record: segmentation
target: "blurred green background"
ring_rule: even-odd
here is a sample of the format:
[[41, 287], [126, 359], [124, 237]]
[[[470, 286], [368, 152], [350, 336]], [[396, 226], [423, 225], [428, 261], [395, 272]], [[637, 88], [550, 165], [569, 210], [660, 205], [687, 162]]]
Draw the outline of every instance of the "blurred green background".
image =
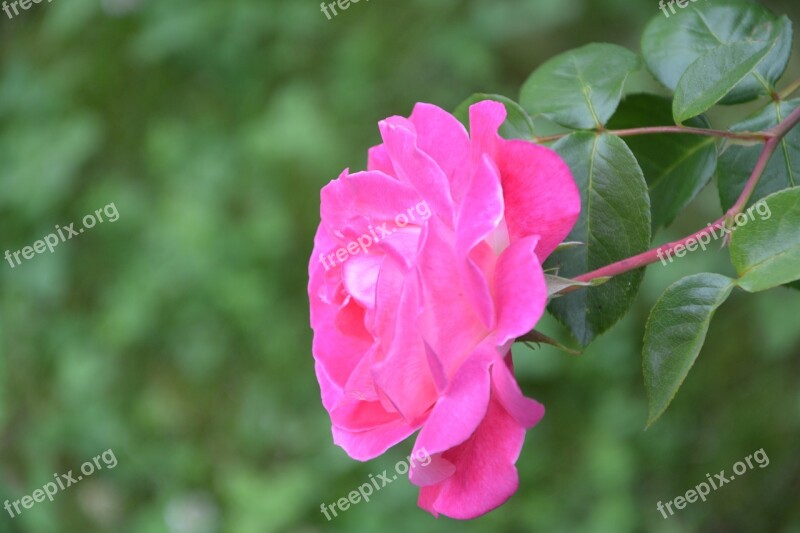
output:
[[[377, 120], [393, 114], [407, 115], [418, 100], [451, 109], [473, 92], [495, 92], [514, 97], [530, 71], [554, 54], [596, 40], [636, 48], [647, 19], [660, 15], [655, 1], [525, 0], [377, 0], [356, 4], [329, 21], [314, 0], [169, 0], [57, 0], [38, 4], [11, 20], [0, 12], [0, 252], [17, 250], [113, 201], [121, 216], [12, 270], [4, 261], [0, 267], [0, 502], [19, 498], [110, 448], [119, 460], [114, 470], [105, 469], [12, 520], [0, 509], [0, 532], [164, 532], [581, 531], [596, 532], [761, 531], [800, 532], [800, 294], [783, 288], [752, 296], [737, 293], [717, 314], [697, 365], [667, 414], [648, 431], [639, 351], [647, 312], [666, 285], [688, 273], [731, 270], [724, 251], [697, 252], [667, 267], [651, 266], [635, 309], [580, 357], [515, 347], [519, 378], [526, 393], [544, 403], [549, 413], [529, 434], [519, 462], [521, 488], [505, 507], [470, 523], [434, 518], [416, 507], [417, 489], [401, 479], [327, 523], [320, 510], [403, 458], [412, 441], [365, 465], [351, 460], [333, 444], [313, 371], [306, 293], [308, 255], [319, 216], [319, 189], [346, 167], [364, 168], [367, 148], [378, 142]], [[655, 508], [762, 447], [771, 460], [666, 521]], [[655, 238], [661, 243], [715, 220], [721, 208], [711, 185], [675, 225]], [[765, 3], [800, 24], [797, 0]], [[741, 107], [712, 116], [722, 127], [749, 111]], [[656, 87], [644, 72], [632, 79], [632, 90]], [[794, 56], [784, 84], [800, 76], [800, 62]], [[562, 339], [565, 333], [549, 318], [541, 329]]]

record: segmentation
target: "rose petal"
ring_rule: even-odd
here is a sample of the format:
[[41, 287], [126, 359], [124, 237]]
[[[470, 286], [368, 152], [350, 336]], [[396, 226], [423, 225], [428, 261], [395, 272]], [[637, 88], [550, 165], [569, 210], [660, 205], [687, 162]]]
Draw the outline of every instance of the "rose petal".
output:
[[361, 461], [371, 460], [381, 455], [394, 445], [404, 440], [418, 429], [418, 426], [408, 426], [405, 421], [398, 417], [395, 422], [370, 430], [358, 432], [347, 431], [332, 425], [332, 431], [334, 443], [343, 448], [351, 458]]
[[468, 164], [470, 151], [470, 143], [469, 136], [465, 128], [453, 115], [434, 105], [422, 103], [417, 103], [410, 118], [416, 129], [418, 147], [435, 161], [448, 178], [450, 183], [462, 181], [469, 177], [470, 169]]
[[369, 149], [368, 154], [367, 171], [378, 171], [383, 173], [396, 179], [397, 175], [386, 148], [382, 143]]
[[376, 358], [372, 368], [373, 377], [377, 388], [383, 392], [397, 410], [409, 423], [413, 423], [429, 410], [436, 400], [437, 396], [432, 374], [428, 362], [427, 351], [421, 337], [417, 323], [422, 310], [419, 285], [416, 277], [408, 277], [406, 281], [396, 311], [396, 328], [394, 337], [387, 347], [386, 352], [382, 358]]
[[442, 454], [444, 459], [455, 465], [456, 472], [440, 484], [421, 488], [418, 505], [438, 517], [440, 513], [455, 519], [474, 519], [504, 504], [518, 488], [518, 474], [515, 466], [524, 440], [525, 429], [505, 411], [500, 403], [492, 397], [485, 417], [470, 439], [461, 445]]
[[[469, 439], [486, 415], [490, 392], [490, 380], [489, 367], [497, 358], [497, 354], [489, 347], [481, 347], [462, 364], [445, 393], [437, 402], [421, 431], [414, 446], [414, 455], [423, 450], [432, 456], [458, 446]], [[418, 471], [428, 467], [413, 464], [410, 469], [410, 481], [417, 485], [440, 481], [437, 479], [431, 480], [431, 476], [420, 476]]]
[[512, 241], [533, 235], [541, 236], [537, 252], [540, 262], [544, 261], [569, 234], [578, 219], [581, 207], [580, 194], [568, 166], [555, 152], [548, 148], [519, 140], [509, 141], [501, 140], [498, 149], [497, 162], [501, 175], [505, 201], [505, 216]]
[[375, 302], [375, 294], [378, 276], [385, 257], [383, 255], [365, 255], [352, 256], [343, 264], [343, 280], [344, 286], [348, 293], [354, 297], [361, 305], [368, 309], [373, 309]]
[[356, 241], [359, 236], [372, 234], [371, 230], [386, 222], [391, 228], [398, 213], [402, 213], [422, 200], [419, 193], [411, 186], [380, 172], [370, 171], [344, 175], [325, 186], [321, 193], [321, 214], [323, 222], [331, 236], [344, 248], [351, 242]]
[[429, 204], [432, 211], [450, 227], [454, 225], [454, 206], [450, 191], [450, 184], [445, 173], [432, 158], [417, 146], [415, 135], [409, 130], [386, 121], [382, 121], [379, 125], [384, 142], [400, 179], [412, 184], [417, 191]]
[[498, 318], [495, 333], [499, 345], [503, 345], [514, 339], [531, 331], [544, 313], [547, 299], [547, 289], [542, 269], [535, 252], [539, 238], [535, 236], [525, 238], [512, 243], [503, 253], [498, 260], [495, 276], [496, 298]]
[[[472, 280], [461, 278], [461, 270], [453, 250], [452, 236], [442, 223], [432, 219], [423, 233], [423, 240], [417, 263], [418, 275], [423, 288], [423, 296], [425, 304], [419, 324], [422, 335], [440, 361], [447, 376], [452, 376], [461, 363], [475, 348], [488, 332], [478, 316], [478, 308], [472, 304], [476, 301], [467, 295], [480, 293], [481, 288], [468, 288], [464, 287]], [[490, 300], [484, 303], [484, 313], [494, 313], [493, 306]]]
[[504, 105], [495, 101], [486, 100], [472, 105], [469, 110], [470, 120], [470, 134], [472, 142], [472, 151], [471, 156], [473, 165], [477, 165], [484, 155], [488, 155], [491, 159], [495, 159], [496, 148], [500, 138], [498, 134], [499, 128], [506, 119], [507, 113]]
[[493, 365], [491, 374], [494, 394], [505, 410], [520, 424], [528, 429], [538, 424], [545, 414], [545, 408], [538, 402], [524, 396], [512, 373], [511, 364], [511, 353], [506, 358], [507, 364], [497, 364]]

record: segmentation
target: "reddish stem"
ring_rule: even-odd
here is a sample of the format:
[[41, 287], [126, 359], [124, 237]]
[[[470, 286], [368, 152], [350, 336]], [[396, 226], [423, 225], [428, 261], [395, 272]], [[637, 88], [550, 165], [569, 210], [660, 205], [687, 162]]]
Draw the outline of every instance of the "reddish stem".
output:
[[770, 138], [768, 132], [742, 132], [722, 131], [704, 128], [697, 128], [678, 126], [659, 126], [657, 127], [650, 127], [615, 130], [610, 130], [609, 133], [622, 137], [627, 136], [651, 134], [673, 133], [712, 136], [733, 139], [756, 141], [764, 141]]
[[[724, 131], [702, 128], [698, 128], [678, 126], [657, 126], [653, 127], [648, 127], [614, 130], [607, 130], [606, 133], [612, 134], [621, 137], [641, 135], [670, 133], [712, 136], [733, 139], [752, 141], [767, 141], [770, 137], [769, 132], [740, 132]], [[550, 136], [542, 137], [535, 139], [539, 143], [550, 142], [558, 140], [570, 134], [571, 133], [565, 133]]]
[[[755, 167], [740, 196], [735, 203], [722, 217], [711, 224], [712, 227], [725, 223], [744, 209], [751, 197], [768, 164], [770, 159], [779, 146], [783, 139], [800, 121], [800, 107], [776, 127], [761, 134], [767, 140]], [[586, 282], [597, 278], [615, 276], [646, 266], [655, 262], [665, 255], [673, 253], [676, 246], [685, 245], [690, 240], [695, 239], [708, 232], [707, 227], [679, 240], [666, 244], [577, 277], [576, 280]]]

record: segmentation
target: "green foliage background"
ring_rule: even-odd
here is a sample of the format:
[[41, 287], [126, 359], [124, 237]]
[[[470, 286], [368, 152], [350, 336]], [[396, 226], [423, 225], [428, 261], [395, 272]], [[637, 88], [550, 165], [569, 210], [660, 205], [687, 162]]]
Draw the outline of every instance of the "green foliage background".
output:
[[[214, 0], [57, 0], [38, 4], [11, 20], [0, 14], [0, 251], [16, 250], [113, 201], [121, 216], [12, 270], [4, 261], [0, 269], [0, 501], [15, 500], [111, 447], [119, 462], [14, 519], [0, 512], [0, 532], [31, 532], [506, 531], [800, 531], [800, 331], [800, 294], [783, 288], [756, 295], [735, 294], [718, 313], [698, 363], [666, 415], [647, 432], [640, 354], [646, 314], [665, 287], [686, 274], [709, 271], [734, 274], [724, 251], [697, 252], [666, 267], [650, 267], [635, 310], [578, 358], [543, 349], [514, 348], [523, 389], [546, 405], [549, 414], [529, 435], [520, 460], [521, 489], [505, 507], [471, 523], [435, 520], [415, 506], [416, 489], [402, 479], [328, 523], [319, 510], [401, 459], [410, 442], [368, 464], [355, 463], [333, 445], [313, 371], [305, 285], [320, 188], [346, 167], [364, 167], [367, 147], [378, 142], [377, 120], [393, 114], [407, 115], [417, 100], [451, 109], [475, 91], [516, 96], [528, 73], [554, 54], [596, 40], [636, 49], [647, 19], [660, 14], [654, 2], [622, 0], [373, 1], [356, 4], [329, 22], [314, 1]], [[752, 471], [666, 521], [655, 508], [658, 501], [668, 501], [762, 447], [771, 465]], [[720, 210], [715, 189], [708, 187], [683, 218], [654, 237], [659, 243], [715, 220]], [[796, 0], [764, 2], [800, 25]], [[721, 126], [744, 117], [745, 108], [710, 115]], [[649, 76], [639, 72], [632, 88], [655, 89]], [[546, 319], [543, 331], [564, 338], [554, 320]], [[794, 56], [786, 80], [798, 78], [800, 63]]]

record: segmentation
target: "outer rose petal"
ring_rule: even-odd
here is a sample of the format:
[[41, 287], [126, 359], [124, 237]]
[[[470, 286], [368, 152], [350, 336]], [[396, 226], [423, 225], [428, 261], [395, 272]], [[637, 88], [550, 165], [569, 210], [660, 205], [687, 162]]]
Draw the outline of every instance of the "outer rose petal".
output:
[[404, 268], [388, 257], [383, 263], [377, 280], [374, 309], [367, 310], [365, 321], [366, 328], [374, 339], [378, 340], [383, 345], [390, 345], [395, 335], [396, 321], [396, 306], [402, 294], [404, 285]]
[[456, 471], [452, 476], [436, 485], [421, 488], [418, 505], [436, 516], [441, 514], [458, 519], [472, 519], [488, 512], [504, 503], [518, 488], [518, 474], [515, 466], [524, 440], [525, 428], [509, 415], [498, 401], [492, 397], [485, 417], [470, 439], [461, 445], [442, 454], [442, 458], [455, 465]]
[[392, 343], [384, 344], [385, 353], [382, 357], [376, 358], [372, 371], [376, 386], [382, 391], [395, 409], [410, 423], [415, 423], [435, 402], [437, 397], [435, 384], [429, 367], [427, 350], [420, 334], [417, 322], [422, 310], [419, 283], [415, 277], [411, 276], [407, 279], [396, 310], [397, 325]]
[[365, 401], [353, 398], [343, 397], [338, 406], [331, 410], [331, 418], [335, 427], [348, 431], [355, 432], [362, 432], [372, 430], [392, 423], [399, 419], [398, 414], [387, 412], [379, 401]]
[[579, 192], [568, 166], [555, 152], [548, 148], [523, 141], [509, 141], [501, 140], [498, 146], [497, 163], [500, 170], [505, 201], [505, 216], [512, 241], [532, 235], [538, 235], [541, 239], [536, 252], [540, 262], [544, 261], [567, 236], [579, 217], [581, 205]]
[[462, 202], [458, 215], [456, 235], [456, 251], [459, 261], [461, 278], [470, 281], [466, 284], [467, 294], [486, 328], [493, 329], [495, 325], [495, 309], [491, 293], [491, 278], [493, 271], [493, 265], [496, 260], [493, 252], [489, 261], [485, 261], [487, 249], [486, 239], [497, 231], [503, 219], [503, 196], [498, 171], [487, 156], [483, 156], [474, 171], [470, 184]]
[[454, 217], [454, 205], [450, 190], [450, 184], [445, 173], [432, 158], [418, 147], [415, 133], [401, 126], [396, 125], [388, 121], [382, 121], [379, 125], [385, 145], [400, 179], [411, 184], [427, 201], [432, 211], [450, 227], [453, 227]]
[[472, 162], [474, 166], [486, 155], [495, 160], [497, 145], [501, 139], [498, 134], [498, 130], [506, 119], [507, 113], [504, 105], [498, 102], [488, 100], [474, 104], [470, 108], [470, 132], [472, 143]]
[[[352, 305], [352, 300], [348, 297], [346, 301], [339, 304], [325, 304], [317, 299], [312, 299], [311, 321], [315, 332], [312, 349], [316, 361], [324, 367], [327, 374], [333, 382], [342, 388], [361, 359], [374, 343], [364, 328], [363, 319], [363, 310], [360, 314]], [[312, 278], [312, 289], [319, 289], [324, 273], [318, 270]]]
[[546, 306], [547, 290], [543, 272], [535, 252], [539, 238], [534, 235], [514, 242], [503, 252], [498, 261], [495, 274], [496, 297], [498, 318], [495, 333], [498, 344], [502, 346], [514, 339], [532, 330], [543, 314]]
[[414, 124], [417, 132], [417, 141], [419, 148], [432, 157], [447, 176], [450, 183], [459, 182], [468, 179], [471, 170], [469, 165], [470, 145], [470, 140], [466, 129], [453, 115], [434, 105], [422, 103], [417, 103], [409, 120]]
[[[412, 187], [378, 171], [371, 171], [352, 174], [343, 173], [340, 178], [329, 183], [321, 190], [321, 215], [323, 224], [339, 246], [346, 247], [347, 243], [354, 241], [362, 235], [369, 235], [369, 225], [377, 226], [382, 222], [393, 224], [396, 216], [422, 200], [420, 194]], [[350, 233], [343, 237], [343, 233]]]
[[531, 428], [540, 422], [545, 413], [545, 408], [538, 402], [524, 396], [512, 373], [511, 352], [505, 357], [505, 363], [492, 365], [492, 379], [493, 393], [506, 411], [520, 424], [526, 428]]
[[404, 440], [418, 429], [420, 425], [414, 426], [409, 426], [399, 417], [396, 421], [374, 429], [360, 432], [353, 432], [332, 426], [333, 442], [344, 449], [350, 457], [360, 461], [366, 461], [381, 455], [394, 445]]
[[[392, 446], [405, 439], [419, 428], [415, 426], [409, 426], [398, 416], [396, 420], [387, 423], [365, 431], [349, 431], [332, 425], [333, 442], [344, 449], [349, 456], [357, 460], [365, 461], [379, 456]], [[318, 363], [315, 367], [317, 376], [321, 387], [323, 404], [327, 410], [332, 411], [335, 404], [341, 401], [342, 395], [342, 390], [330, 380], [322, 367]]]
[[342, 389], [332, 381], [327, 375], [323, 367], [317, 362], [315, 364], [315, 372], [320, 385], [322, 402], [324, 407], [330, 412], [342, 396]]
[[420, 324], [422, 335], [447, 376], [452, 378], [460, 365], [488, 333], [477, 316], [477, 311], [466, 295], [476, 291], [465, 287], [471, 280], [460, 278], [460, 269], [446, 227], [433, 219], [426, 229], [417, 267], [422, 285], [424, 306]]
[[383, 144], [372, 147], [368, 151], [368, 156], [367, 171], [379, 171], [389, 176], [396, 178], [397, 175], [385, 146]]
[[499, 227], [504, 215], [504, 201], [499, 172], [488, 156], [484, 156], [480, 160], [472, 175], [470, 185], [463, 199], [458, 213], [456, 242], [458, 254], [466, 255], [480, 242], [486, 239]]
[[[497, 360], [498, 354], [489, 346], [478, 348], [461, 366], [444, 395], [440, 398], [418, 436], [414, 449], [415, 457], [421, 450], [434, 457], [461, 444], [469, 439], [481, 423], [487, 412], [491, 387], [489, 369], [492, 362]], [[411, 465], [410, 480], [420, 486], [437, 483], [442, 480], [431, 477], [427, 466]]]
[[350, 257], [347, 262], [343, 265], [342, 277], [345, 289], [351, 294], [356, 301], [368, 309], [374, 308], [375, 300], [375, 291], [380, 268], [385, 258], [380, 255], [369, 254]]

